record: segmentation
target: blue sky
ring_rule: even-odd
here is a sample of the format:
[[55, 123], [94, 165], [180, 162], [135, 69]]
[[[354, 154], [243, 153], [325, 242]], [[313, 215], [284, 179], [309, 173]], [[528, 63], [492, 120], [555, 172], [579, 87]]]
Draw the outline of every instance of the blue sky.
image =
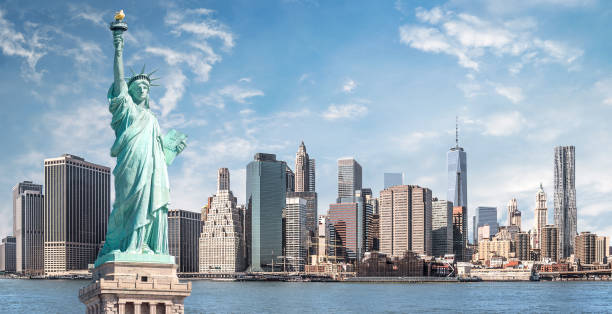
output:
[[518, 198], [524, 226], [532, 228], [536, 192], [541, 181], [549, 197], [549, 222], [553, 216], [552, 196], [553, 146], [576, 145], [578, 228], [612, 236], [612, 143], [609, 119], [612, 109], [612, 38], [612, 5], [606, 1], [589, 0], [443, 1], [155, 1], [146, 4], [129, 1], [84, 2], [10, 1], [0, 3], [0, 123], [3, 127], [0, 166], [0, 237], [11, 233], [12, 219], [11, 187], [21, 180], [43, 181], [43, 159], [70, 152], [96, 163], [115, 166], [109, 152], [113, 137], [105, 96], [112, 79], [112, 38], [107, 26], [115, 11], [124, 8], [129, 26], [124, 56], [127, 67], [157, 69], [162, 86], [152, 88], [153, 107], [164, 130], [175, 128], [189, 135], [188, 147], [170, 168], [173, 207], [197, 211], [215, 190], [216, 168], [230, 167], [232, 190], [244, 201], [245, 167], [256, 152], [274, 153], [292, 166], [299, 143], [303, 139], [312, 158], [317, 158], [317, 188], [321, 213], [336, 196], [336, 159], [352, 155], [363, 165], [364, 185], [380, 192], [385, 172], [404, 172], [406, 183], [430, 187], [439, 198], [446, 196], [446, 152], [454, 143], [454, 118], [459, 115], [461, 143], [468, 155], [468, 197], [470, 217], [477, 205], [497, 206], [500, 223], [506, 224], [506, 203], [513, 197]]

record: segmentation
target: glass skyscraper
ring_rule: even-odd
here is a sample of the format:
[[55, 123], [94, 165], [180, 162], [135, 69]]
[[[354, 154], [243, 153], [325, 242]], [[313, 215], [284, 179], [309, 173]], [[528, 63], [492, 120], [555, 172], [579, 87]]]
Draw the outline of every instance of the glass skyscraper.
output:
[[577, 232], [577, 217], [576, 200], [575, 177], [575, 146], [559, 146], [555, 148], [554, 175], [554, 206], [555, 210], [554, 215], [555, 224], [558, 228], [559, 236], [559, 249], [558, 258], [565, 258], [574, 253], [574, 243]]
[[284, 162], [276, 160], [276, 155], [272, 154], [257, 153], [254, 160], [247, 165], [246, 193], [247, 202], [251, 214], [250, 269], [255, 272], [270, 271], [280, 266], [276, 257], [282, 255], [282, 242], [283, 238], [282, 225], [282, 214], [286, 198], [286, 171], [287, 166]]
[[337, 203], [349, 203], [354, 202], [355, 195], [355, 191], [362, 189], [362, 167], [355, 159], [351, 158], [338, 159], [338, 194]]
[[495, 235], [498, 231], [499, 226], [497, 220], [497, 207], [486, 207], [480, 206], [476, 208], [476, 219], [474, 224], [473, 235], [474, 239], [473, 241], [476, 245], [478, 242], [478, 227], [488, 225], [490, 228], [490, 234]]
[[[454, 241], [458, 246], [458, 243], [462, 243], [463, 248], [460, 250], [464, 250], [467, 245], [468, 231], [468, 215], [467, 211], [468, 207], [467, 198], [467, 167], [466, 154], [463, 148], [458, 145], [458, 130], [456, 133], [456, 145], [447, 152], [447, 165], [448, 181], [447, 200], [453, 202], [453, 215], [455, 215], [456, 208], [461, 208], [461, 228], [457, 229], [461, 231], [456, 235], [461, 237], [461, 239], [454, 239]], [[459, 254], [455, 254], [463, 257], [463, 254]], [[455, 249], [459, 250], [459, 246]]]

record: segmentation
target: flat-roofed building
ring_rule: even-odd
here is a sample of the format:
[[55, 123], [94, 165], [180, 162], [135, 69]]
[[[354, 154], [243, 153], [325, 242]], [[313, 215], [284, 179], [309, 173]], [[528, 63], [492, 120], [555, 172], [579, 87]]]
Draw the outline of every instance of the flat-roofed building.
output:
[[541, 240], [541, 256], [542, 260], [549, 259], [554, 262], [558, 262], [559, 260], [558, 250], [559, 242], [559, 230], [557, 226], [553, 225], [547, 225], [542, 227]]
[[432, 201], [432, 256], [443, 256], [447, 254], [452, 254], [452, 243], [453, 239], [452, 226], [452, 202], [444, 200], [439, 200], [435, 197]]
[[299, 197], [287, 197], [286, 201], [285, 218], [285, 255], [287, 271], [304, 271], [304, 267], [307, 263], [307, 254], [309, 231], [306, 227], [306, 212], [307, 200]]
[[175, 256], [175, 261], [178, 267], [177, 271], [184, 273], [191, 273], [199, 271], [199, 237], [202, 227], [201, 213], [178, 209], [173, 209], [168, 211], [168, 240], [169, 254]]
[[3, 238], [0, 244], [0, 271], [7, 272], [16, 272], [16, 241], [15, 237], [11, 236], [6, 236], [8, 237]]
[[596, 245], [597, 235], [589, 232], [581, 232], [575, 239], [575, 247], [576, 257], [580, 262], [582, 264], [593, 264], [596, 260]]
[[44, 273], [48, 274], [87, 270], [89, 265], [93, 264], [105, 238], [111, 205], [110, 198], [110, 168], [86, 161], [82, 158], [67, 153], [57, 158], [44, 159], [45, 180], [44, 217]]
[[43, 240], [44, 226], [43, 222], [44, 214], [44, 197], [42, 193], [42, 185], [32, 183], [31, 181], [24, 181], [16, 185], [13, 189], [13, 197], [16, 197], [13, 201], [14, 206], [13, 211], [13, 218], [14, 226], [13, 233], [16, 239], [16, 272], [35, 275], [42, 274], [44, 270], [44, 238]]

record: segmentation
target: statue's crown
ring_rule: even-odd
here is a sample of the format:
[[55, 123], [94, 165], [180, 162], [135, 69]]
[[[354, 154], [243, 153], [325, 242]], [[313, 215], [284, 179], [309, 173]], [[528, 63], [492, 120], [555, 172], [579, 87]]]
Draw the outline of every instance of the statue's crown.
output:
[[137, 80], [146, 80], [150, 87], [151, 86], [160, 86], [151, 83], [159, 78], [154, 78], [150, 77], [158, 70], [154, 70], [153, 72], [149, 73], [148, 74], [143, 71], [145, 71], [145, 67], [143, 64], [143, 67], [140, 74], [135, 74], [133, 70], [131, 68], [132, 73], [132, 77], [130, 78], [129, 79], [127, 84], [128, 86], [133, 82]]

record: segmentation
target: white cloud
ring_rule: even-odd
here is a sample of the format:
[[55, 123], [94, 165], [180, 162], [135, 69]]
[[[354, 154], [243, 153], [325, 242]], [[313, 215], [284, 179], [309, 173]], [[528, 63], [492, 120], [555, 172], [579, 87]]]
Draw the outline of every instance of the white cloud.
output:
[[446, 13], [442, 11], [439, 7], [435, 7], [431, 10], [427, 10], [421, 7], [417, 7], [419, 8], [416, 8], [416, 16], [420, 21], [425, 22], [432, 24], [436, 24], [440, 21], [441, 21], [444, 16]]
[[[517, 74], [525, 63], [556, 63], [568, 66], [573, 66], [583, 53], [580, 49], [571, 47], [563, 43], [538, 38], [531, 33], [535, 26], [534, 19], [501, 21], [487, 21], [476, 16], [463, 13], [457, 13], [437, 7], [430, 10], [419, 8], [416, 12], [417, 19], [427, 26], [411, 25], [404, 25], [399, 28], [400, 42], [419, 50], [427, 52], [448, 54], [457, 58], [459, 64], [463, 67], [476, 71], [480, 69], [480, 59], [487, 54], [497, 57], [511, 57], [517, 59], [510, 71]], [[532, 26], [526, 28], [526, 24]]]
[[494, 114], [486, 117], [483, 123], [485, 129], [484, 130], [483, 134], [487, 135], [498, 136], [506, 136], [515, 134], [521, 131], [527, 122], [520, 112], [514, 111], [515, 112], [510, 112]]
[[199, 53], [190, 53], [192, 54], [178, 52], [169, 48], [161, 47], [146, 47], [145, 51], [149, 53], [163, 57], [168, 65], [178, 65], [182, 63], [186, 63], [196, 75], [196, 80], [204, 82], [208, 81], [210, 72], [212, 68], [211, 64], [208, 63], [206, 58], [203, 58]]
[[167, 116], [170, 112], [176, 108], [178, 102], [182, 97], [185, 90], [186, 77], [180, 69], [173, 69], [170, 73], [164, 80], [164, 85], [166, 90], [164, 95], [159, 101], [161, 108], [161, 113], [162, 117]]
[[217, 91], [212, 92], [205, 96], [201, 97], [196, 101], [196, 105], [199, 106], [203, 105], [215, 107], [219, 109], [225, 108], [225, 103], [228, 98], [235, 102], [242, 104], [248, 104], [251, 97], [264, 96], [264, 92], [258, 89], [243, 87], [235, 85], [229, 85], [222, 88]]
[[229, 85], [218, 91], [219, 95], [228, 97], [239, 103], [243, 104], [247, 103], [248, 99], [253, 97], [260, 96], [264, 95], [263, 91], [256, 89], [244, 88], [234, 85]]
[[[227, 27], [210, 16], [215, 12], [205, 8], [186, 10], [174, 10], [168, 13], [165, 19], [165, 23], [173, 27], [173, 32], [179, 36], [183, 32], [194, 34], [202, 39], [219, 38], [223, 43], [225, 48], [229, 49], [234, 46], [234, 36], [227, 28]], [[198, 19], [203, 15], [205, 19]]]
[[251, 78], [245, 77], [244, 78], [240, 78], [239, 81], [240, 82], [250, 83], [251, 82]]
[[524, 98], [521, 87], [509, 86], [496, 86], [495, 89], [496, 93], [508, 99], [515, 104], [522, 101]]
[[352, 93], [356, 87], [357, 85], [357, 84], [354, 80], [350, 79], [347, 79], [344, 84], [343, 83], [342, 90], [346, 93]]
[[356, 118], [361, 117], [367, 114], [368, 110], [365, 106], [357, 104], [353, 104], [337, 105], [333, 104], [328, 107], [328, 109], [323, 113], [323, 117], [328, 120], [345, 119], [352, 119]]
[[108, 27], [108, 22], [104, 20], [104, 15], [108, 12], [100, 11], [96, 10], [90, 6], [85, 4], [86, 5], [69, 4], [68, 6], [72, 19], [80, 19], [88, 21], [98, 26], [106, 28]]
[[37, 82], [41, 81], [44, 71], [36, 71], [37, 62], [46, 54], [46, 46], [41, 42], [45, 39], [36, 31], [30, 34], [25, 34], [17, 31], [11, 22], [5, 19], [5, 11], [0, 9], [0, 49], [5, 56], [17, 56], [23, 58], [24, 62], [22, 66], [22, 76], [27, 79]]

